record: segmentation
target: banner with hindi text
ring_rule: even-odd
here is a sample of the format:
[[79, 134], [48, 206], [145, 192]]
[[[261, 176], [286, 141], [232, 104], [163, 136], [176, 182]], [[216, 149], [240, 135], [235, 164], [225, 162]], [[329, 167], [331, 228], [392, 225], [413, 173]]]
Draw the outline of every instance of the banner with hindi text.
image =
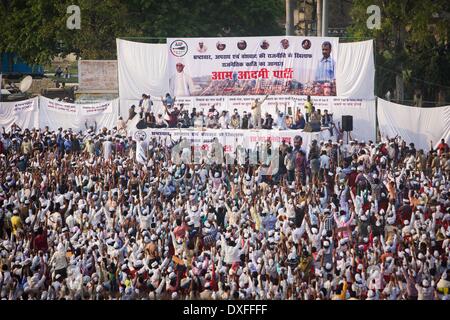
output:
[[260, 95], [281, 95], [285, 94], [298, 95], [336, 96], [336, 63], [338, 56], [338, 38], [328, 37], [310, 37], [283, 36], [279, 37], [205, 38], [167, 38], [168, 52], [169, 90], [171, 94], [178, 97], [187, 96]]

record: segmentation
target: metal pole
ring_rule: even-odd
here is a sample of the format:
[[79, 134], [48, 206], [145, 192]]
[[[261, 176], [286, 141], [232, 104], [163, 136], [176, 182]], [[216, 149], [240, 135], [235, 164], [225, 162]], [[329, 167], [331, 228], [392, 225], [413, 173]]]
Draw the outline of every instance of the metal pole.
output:
[[286, 6], [286, 35], [289, 36], [294, 35], [294, 10], [295, 4], [293, 0], [285, 0]]
[[317, 0], [316, 9], [316, 36], [320, 37], [321, 35], [322, 37], [322, 0]]
[[306, 14], [306, 0], [303, 0], [303, 16], [304, 30], [304, 34], [302, 35], [307, 36], [308, 34], [308, 26], [307, 19], [308, 21]]
[[374, 88], [375, 108], [375, 139], [376, 143], [381, 142], [381, 131], [379, 136], [378, 134], [379, 132], [378, 111], [378, 101], [377, 92], [378, 94], [377, 77], [376, 58], [376, 41], [372, 39], [373, 43], [373, 51], [372, 53], [374, 56], [375, 73], [374, 80]]
[[321, 36], [325, 38], [328, 34], [328, 0], [322, 0], [322, 26], [321, 30], [322, 32]]

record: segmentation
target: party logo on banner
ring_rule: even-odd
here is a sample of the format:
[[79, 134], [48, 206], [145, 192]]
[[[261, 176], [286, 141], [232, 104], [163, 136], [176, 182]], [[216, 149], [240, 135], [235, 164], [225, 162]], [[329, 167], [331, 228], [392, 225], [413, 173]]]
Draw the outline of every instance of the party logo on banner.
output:
[[188, 51], [188, 46], [186, 42], [182, 40], [176, 40], [172, 42], [170, 46], [170, 50], [172, 54], [173, 55], [177, 57], [183, 57]]
[[147, 138], [147, 133], [145, 131], [141, 130], [137, 131], [136, 131], [134, 135], [135, 140], [138, 141], [142, 139], [145, 141]]

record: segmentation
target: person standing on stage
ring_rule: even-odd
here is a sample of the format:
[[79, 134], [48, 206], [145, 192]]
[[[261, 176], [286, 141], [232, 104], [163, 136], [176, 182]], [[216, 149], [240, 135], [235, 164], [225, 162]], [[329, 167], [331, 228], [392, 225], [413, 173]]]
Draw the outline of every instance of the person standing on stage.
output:
[[305, 109], [306, 121], [308, 123], [310, 119], [310, 116], [313, 110], [313, 106], [311, 100], [311, 98], [308, 94], [307, 99], [307, 100], [304, 105]]
[[184, 71], [185, 65], [181, 62], [176, 63], [176, 73], [172, 75], [169, 80], [169, 84], [170, 92], [175, 96], [191, 96], [195, 90], [195, 86], [191, 76]]
[[256, 128], [260, 129], [262, 125], [261, 120], [261, 107], [263, 103], [264, 103], [268, 96], [267, 94], [266, 97], [261, 101], [257, 98], [252, 104], [251, 108], [253, 117], [253, 127]]

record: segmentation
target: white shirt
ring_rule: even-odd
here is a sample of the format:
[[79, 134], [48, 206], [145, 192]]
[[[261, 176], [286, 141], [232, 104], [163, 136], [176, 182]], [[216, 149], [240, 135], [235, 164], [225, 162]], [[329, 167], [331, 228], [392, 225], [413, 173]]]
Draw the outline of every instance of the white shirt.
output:
[[170, 89], [173, 93], [173, 96], [190, 96], [192, 92], [194, 89], [194, 84], [191, 77], [187, 74], [185, 72], [179, 73], [178, 72], [172, 76], [169, 82], [170, 82]]
[[143, 99], [142, 106], [142, 107], [144, 111], [145, 112], [150, 113], [151, 111], [151, 104], [152, 104], [150, 100], [151, 99]]
[[228, 121], [227, 116], [222, 116], [224, 115], [220, 116], [219, 120], [219, 124], [221, 128], [228, 128]]
[[252, 101], [252, 112], [254, 115], [257, 114], [261, 114], [262, 105], [263, 101], [257, 101], [259, 102], [254, 101], [253, 103]]
[[67, 267], [67, 261], [66, 256], [64, 251], [62, 252], [58, 251], [56, 252], [55, 252], [52, 258], [52, 261], [54, 266], [54, 270], [58, 270], [63, 269]]
[[108, 159], [110, 158], [112, 154], [112, 150], [113, 144], [111, 141], [107, 141], [103, 142], [103, 147], [104, 159]]
[[320, 158], [320, 168], [327, 169], [331, 168], [330, 167], [330, 157], [326, 155], [321, 155]]
[[196, 116], [194, 122], [194, 127], [203, 127], [204, 123], [203, 125], [203, 117], [201, 116]]
[[146, 160], [147, 162], [146, 151], [148, 147], [146, 142], [144, 141], [138, 141], [136, 147], [136, 159], [137, 161], [145, 164]]

